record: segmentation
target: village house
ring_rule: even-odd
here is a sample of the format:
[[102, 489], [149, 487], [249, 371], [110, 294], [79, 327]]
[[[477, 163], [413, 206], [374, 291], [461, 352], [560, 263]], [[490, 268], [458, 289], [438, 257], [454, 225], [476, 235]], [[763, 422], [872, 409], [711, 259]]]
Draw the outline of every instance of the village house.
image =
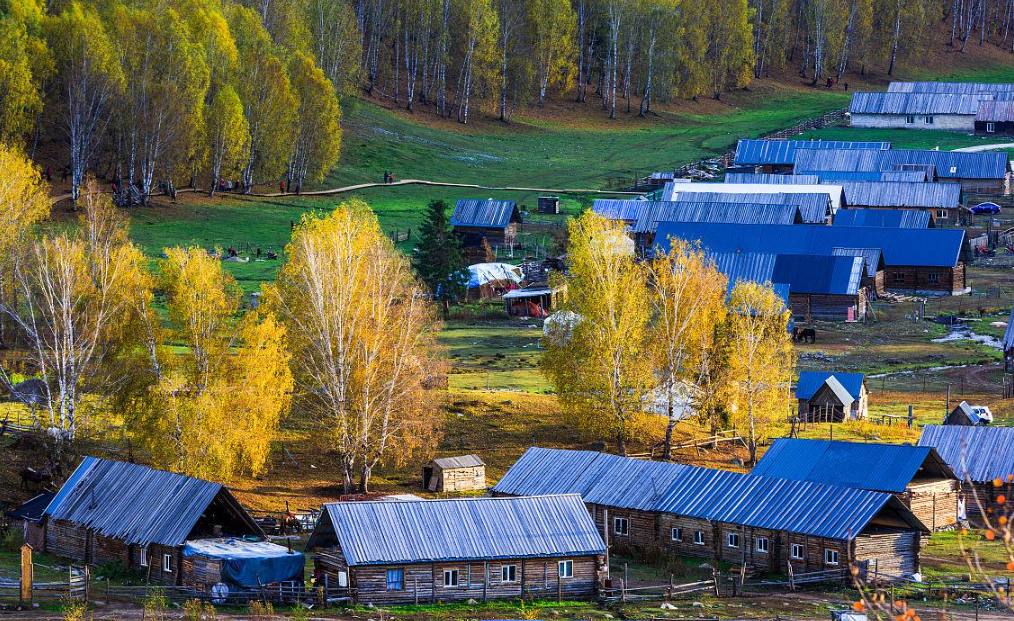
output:
[[826, 372], [820, 371], [801, 371], [797, 382], [796, 393], [798, 404], [798, 416], [800, 420], [811, 422], [841, 422], [847, 420], [865, 419], [868, 415], [868, 394], [864, 375], [860, 373]]
[[1009, 136], [1014, 135], [1014, 101], [1010, 100], [1003, 101], [988, 101], [980, 103], [974, 122], [974, 132], [979, 135], [996, 135]]
[[422, 468], [422, 478], [423, 488], [431, 492], [449, 492], [486, 490], [486, 479], [485, 464], [479, 456], [473, 454], [463, 456], [436, 458]]
[[458, 199], [455, 205], [450, 222], [453, 229], [461, 238], [465, 247], [480, 246], [484, 237], [490, 245], [502, 246], [509, 245], [516, 241], [518, 230], [522, 217], [515, 201], [486, 199]]
[[928, 129], [972, 132], [973, 128], [980, 101], [992, 99], [992, 93], [956, 93], [854, 92], [849, 107], [850, 123], [852, 127], [869, 128]]
[[1011, 478], [1014, 473], [1014, 427], [927, 425], [923, 429], [917, 445], [935, 448], [937, 452], [947, 463], [962, 482], [962, 500], [959, 504], [959, 519], [976, 517], [993, 508], [999, 495], [1009, 495]]
[[858, 565], [890, 574], [910, 575], [919, 569], [920, 534], [927, 530], [897, 498], [885, 493], [662, 462], [649, 462], [595, 452], [537, 448], [533, 446], [508, 471], [493, 489], [494, 495], [519, 496], [565, 493], [580, 494], [610, 550], [659, 551], [747, 565], [756, 569], [781, 572], [791, 564], [795, 572], [817, 571]]
[[[734, 202], [684, 201], [651, 201], [642, 204], [637, 220], [631, 229], [638, 247], [641, 251], [650, 250], [653, 246], [659, 221], [779, 224], [802, 224], [804, 221], [798, 204], [746, 203]], [[820, 195], [813, 196], [820, 200]]]
[[227, 489], [219, 484], [134, 464], [86, 456], [45, 509], [43, 551], [71, 560], [97, 566], [115, 562], [127, 570], [140, 572], [151, 582], [208, 589], [221, 582], [228, 588], [242, 589], [302, 578], [304, 555], [266, 541], [261, 529]]
[[597, 214], [609, 220], [621, 222], [628, 230], [632, 230], [642, 211], [649, 201], [640, 199], [629, 200], [603, 199], [594, 199], [592, 206], [592, 212]]
[[913, 228], [917, 229], [934, 228], [933, 214], [927, 211], [908, 209], [856, 209], [850, 208], [841, 210], [835, 215], [832, 225], [837, 226], [858, 226], [888, 228]]
[[379, 605], [534, 598], [589, 599], [596, 596], [606, 548], [578, 495], [552, 495], [522, 498], [475, 498], [442, 500], [346, 502], [325, 504], [305, 549], [315, 554], [315, 571], [327, 586], [348, 587], [353, 603]]
[[[747, 139], [738, 140], [733, 162], [734, 170], [751, 173], [788, 174], [793, 172], [794, 157], [798, 149], [891, 149], [891, 144], [887, 142], [823, 141]], [[726, 176], [729, 183], [734, 181]], [[744, 181], [748, 183], [754, 183], [757, 181]]]
[[956, 222], [961, 203], [961, 186], [957, 183], [942, 183], [875, 181], [836, 181], [824, 182], [839, 184], [844, 188], [847, 202], [851, 209], [862, 208], [877, 210], [916, 210], [928, 212], [937, 224], [952, 224]]
[[[804, 222], [810, 224], [825, 224], [830, 222], [833, 214], [839, 209], [848, 205], [842, 187], [828, 184], [777, 184], [699, 183], [674, 182], [666, 184], [660, 199], [667, 201], [722, 202], [736, 202], [798, 205]], [[819, 198], [805, 195], [824, 195]]]
[[906, 445], [784, 438], [775, 439], [750, 474], [808, 481], [894, 494], [926, 527], [935, 530], [953, 526], [957, 520], [960, 483], [953, 471], [933, 448]]
[[888, 86], [888, 92], [907, 93], [928, 93], [1001, 94], [1014, 92], [1014, 84], [1010, 83], [951, 82], [945, 81], [892, 81]]

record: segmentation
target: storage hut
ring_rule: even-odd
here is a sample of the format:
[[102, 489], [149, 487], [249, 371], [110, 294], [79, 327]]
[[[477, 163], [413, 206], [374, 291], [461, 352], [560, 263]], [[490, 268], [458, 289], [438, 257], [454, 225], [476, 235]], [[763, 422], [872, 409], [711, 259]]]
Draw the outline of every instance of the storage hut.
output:
[[870, 227], [803, 226], [781, 225], [736, 225], [717, 223], [667, 223], [659, 223], [656, 245], [665, 253], [669, 248], [669, 239], [675, 238], [701, 242], [702, 247], [714, 252], [751, 252], [781, 254], [835, 255], [838, 248], [877, 248], [883, 253], [885, 289], [905, 292], [920, 292], [925, 295], [962, 294], [968, 291], [965, 281], [965, 260], [968, 254], [964, 231], [960, 229], [905, 229]]
[[997, 496], [1002, 494], [1011, 497], [1011, 476], [1014, 471], [1014, 427], [947, 426], [927, 425], [923, 429], [917, 445], [934, 447], [962, 482], [962, 502], [959, 506], [959, 519], [965, 511], [969, 518], [981, 515], [983, 511], [993, 507]]
[[993, 422], [993, 417], [991, 411], [987, 408], [983, 406], [975, 406], [971, 405], [965, 401], [964, 400], [948, 413], [943, 422], [944, 425], [970, 426], [987, 426]]
[[325, 504], [305, 549], [316, 553], [316, 569], [330, 585], [348, 586], [354, 603], [381, 605], [477, 600], [540, 598], [589, 599], [596, 596], [606, 548], [578, 495], [559, 495], [518, 498], [480, 498], [391, 502], [350, 502]]
[[890, 149], [891, 144], [887, 142], [823, 141], [748, 139], [739, 139], [733, 162], [735, 167], [747, 169], [751, 172], [763, 173], [786, 174], [792, 173], [795, 153], [800, 149]]
[[836, 181], [825, 181], [843, 186], [850, 208], [862, 208], [882, 210], [918, 210], [928, 212], [938, 224], [956, 223], [961, 203], [961, 187], [959, 183], [947, 182], [940, 183], [877, 181]]
[[484, 237], [490, 245], [508, 245], [516, 240], [519, 225], [522, 219], [515, 201], [486, 199], [458, 199], [450, 220], [453, 229], [462, 239], [466, 247], [480, 246]]
[[801, 371], [797, 382], [796, 395], [798, 403], [798, 415], [801, 420], [816, 422], [841, 422], [845, 420], [865, 419], [868, 415], [868, 395], [864, 375], [860, 373], [827, 372], [819, 371]]
[[857, 226], [891, 228], [911, 228], [922, 229], [934, 227], [933, 214], [927, 211], [904, 209], [856, 209], [850, 208], [841, 210], [836, 214], [832, 225], [837, 226]]
[[933, 448], [907, 445], [781, 438], [775, 440], [750, 473], [756, 475], [801, 480], [889, 493], [901, 500], [923, 524], [933, 530], [952, 526], [956, 523], [960, 483], [953, 471]]
[[707, 558], [779, 572], [790, 562], [796, 572], [843, 568], [853, 563], [893, 574], [911, 574], [918, 571], [919, 535], [927, 530], [897, 498], [885, 493], [660, 462], [648, 462], [587, 451], [530, 448], [494, 487], [494, 494], [516, 496], [551, 493], [580, 493], [611, 549], [616, 546]]
[[511, 290], [503, 295], [503, 299], [505, 311], [510, 317], [531, 317], [544, 319], [557, 308], [566, 291], [566, 285], [560, 286], [551, 286], [545, 281], [528, 284], [525, 288]]
[[558, 215], [560, 212], [560, 200], [558, 196], [539, 196], [537, 205], [538, 207], [538, 212], [544, 214]]
[[485, 464], [479, 456], [473, 454], [461, 456], [437, 458], [422, 467], [422, 478], [423, 488], [432, 492], [452, 492], [482, 490], [486, 490], [486, 481]]
[[[202, 574], [195, 564], [185, 562], [185, 548], [208, 540], [251, 539], [262, 543], [261, 552], [272, 548], [277, 555], [285, 554], [285, 567], [299, 566], [299, 570], [280, 578], [279, 566], [268, 557], [248, 555], [236, 565], [251, 563], [249, 568], [236, 570], [261, 579], [261, 584], [302, 577], [302, 554], [292, 559], [286, 548], [265, 542], [263, 532], [228, 490], [219, 484], [129, 463], [86, 457], [45, 509], [45, 552], [94, 566], [117, 561], [130, 570], [144, 572], [149, 581], [175, 585], [211, 587], [229, 577], [225, 574]], [[247, 585], [233, 583], [232, 587], [241, 588]]]
[[980, 101], [992, 99], [992, 95], [983, 93], [942, 93], [854, 92], [849, 107], [851, 126], [866, 128], [929, 129], [971, 132], [974, 128], [974, 122]]
[[45, 492], [34, 497], [11, 510], [3, 514], [9, 528], [20, 534], [22, 540], [37, 550], [42, 550], [45, 544], [43, 526], [46, 508], [56, 494], [52, 492]]

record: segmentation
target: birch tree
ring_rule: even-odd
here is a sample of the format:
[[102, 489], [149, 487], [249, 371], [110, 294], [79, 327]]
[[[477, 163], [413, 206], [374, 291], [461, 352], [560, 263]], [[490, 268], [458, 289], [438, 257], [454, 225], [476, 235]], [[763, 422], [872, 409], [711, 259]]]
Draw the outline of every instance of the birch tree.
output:
[[343, 0], [310, 0], [307, 4], [307, 14], [308, 26], [317, 62], [338, 93], [353, 93], [360, 77], [360, 60], [362, 56], [362, 39], [355, 13], [349, 4]]
[[577, 44], [577, 17], [568, 0], [531, 0], [526, 14], [537, 70], [537, 104], [542, 105], [550, 88], [557, 88], [562, 91], [568, 89], [574, 77], [575, 69], [574, 60], [578, 53]]
[[289, 164], [288, 175], [289, 184], [299, 192], [306, 182], [316, 183], [321, 181], [338, 161], [341, 142], [341, 109], [332, 83], [328, 81], [321, 69], [317, 67], [311, 57], [296, 52], [290, 62], [290, 75], [294, 93], [298, 102], [294, 132], [293, 151]]
[[218, 89], [212, 101], [206, 117], [205, 138], [208, 150], [211, 179], [209, 194], [214, 195], [223, 174], [238, 172], [249, 152], [250, 144], [249, 126], [243, 112], [243, 105], [234, 88], [228, 84]]

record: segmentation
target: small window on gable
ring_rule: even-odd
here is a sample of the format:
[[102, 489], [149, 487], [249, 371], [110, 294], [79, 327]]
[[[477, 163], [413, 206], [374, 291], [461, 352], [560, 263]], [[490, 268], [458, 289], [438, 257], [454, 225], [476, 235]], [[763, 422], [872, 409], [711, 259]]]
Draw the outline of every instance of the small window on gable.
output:
[[683, 539], [682, 533], [682, 529], [678, 527], [671, 528], [670, 536], [672, 541], [681, 542]]
[[790, 555], [792, 559], [797, 560], [802, 560], [804, 557], [804, 547], [802, 544], [794, 543], [790, 545]]

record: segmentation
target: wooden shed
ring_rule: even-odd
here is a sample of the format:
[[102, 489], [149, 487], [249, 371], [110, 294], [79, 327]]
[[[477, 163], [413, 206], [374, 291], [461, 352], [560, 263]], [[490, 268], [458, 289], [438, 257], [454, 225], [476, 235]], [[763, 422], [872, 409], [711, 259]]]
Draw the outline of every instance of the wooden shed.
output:
[[422, 468], [422, 479], [424, 489], [433, 492], [448, 492], [486, 490], [486, 483], [485, 464], [476, 454], [462, 456], [438, 458], [431, 461]]
[[459, 199], [456, 203], [450, 222], [454, 231], [462, 238], [465, 248], [481, 246], [483, 238], [491, 245], [500, 246], [512, 244], [516, 241], [519, 223], [523, 220], [515, 201], [484, 199]]
[[948, 464], [962, 482], [961, 502], [959, 506], [959, 519], [977, 520], [985, 511], [995, 511], [997, 497], [1001, 495], [1011, 498], [1014, 493], [1012, 478], [1014, 471], [1014, 427], [926, 425], [923, 429], [918, 444], [920, 446], [933, 447]]
[[841, 422], [848, 420], [865, 419], [868, 415], [868, 392], [863, 374], [819, 371], [801, 371], [797, 382], [796, 395], [798, 406], [798, 415], [800, 420], [810, 422]]
[[18, 506], [4, 513], [4, 519], [8, 528], [20, 534], [22, 541], [29, 544], [36, 550], [42, 550], [45, 544], [43, 525], [46, 509], [55, 496], [54, 492], [43, 492]]
[[479, 498], [386, 502], [350, 502], [326, 504], [305, 549], [315, 553], [315, 570], [329, 586], [347, 587], [353, 603], [381, 605], [504, 599], [589, 599], [596, 596], [603, 567], [604, 544], [578, 494], [516, 498]]

